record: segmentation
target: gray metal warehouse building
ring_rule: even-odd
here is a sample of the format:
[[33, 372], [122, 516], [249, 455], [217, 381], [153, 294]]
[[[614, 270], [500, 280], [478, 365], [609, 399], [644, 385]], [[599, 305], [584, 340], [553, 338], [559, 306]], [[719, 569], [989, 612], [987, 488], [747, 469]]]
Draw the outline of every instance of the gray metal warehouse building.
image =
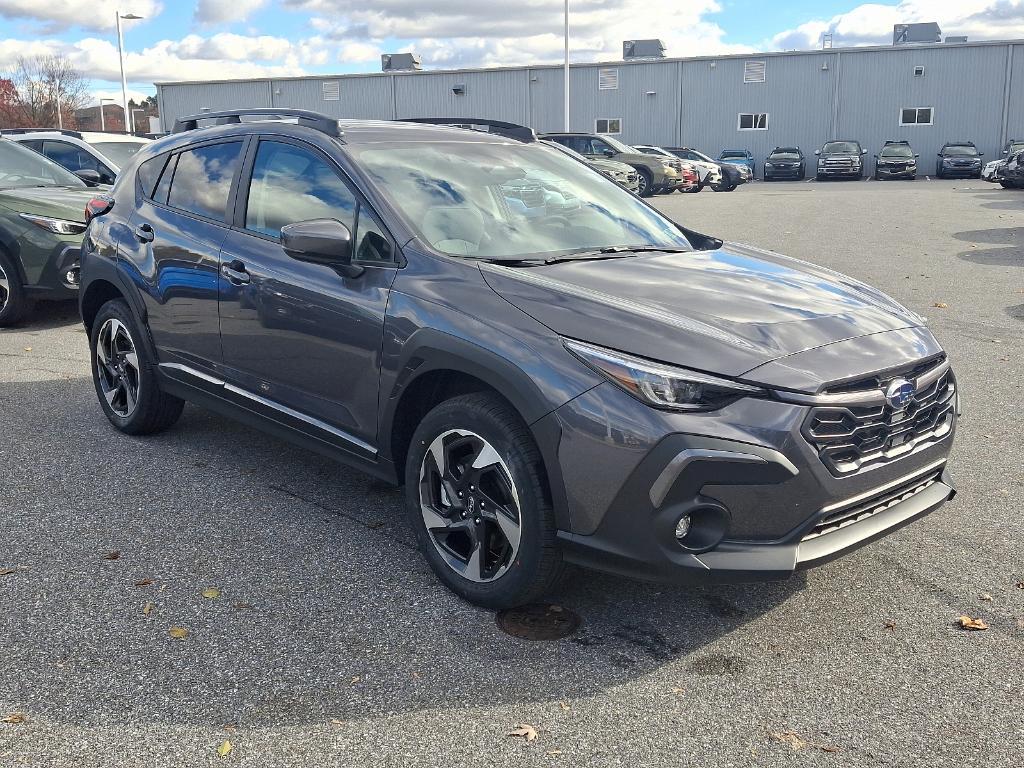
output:
[[[849, 48], [723, 56], [573, 64], [570, 71], [571, 129], [577, 131], [609, 130], [626, 142], [692, 146], [713, 155], [723, 148], [749, 148], [760, 161], [774, 146], [795, 144], [809, 152], [830, 138], [857, 138], [872, 153], [887, 139], [909, 139], [928, 171], [941, 144], [949, 140], [973, 140], [989, 159], [1000, 152], [1007, 139], [1024, 136], [1024, 41], [977, 42]], [[177, 117], [213, 109], [278, 107], [306, 108], [342, 118], [390, 119], [412, 117], [484, 117], [529, 125], [542, 132], [563, 129], [563, 70], [558, 65], [501, 68], [389, 72], [349, 75], [157, 84], [162, 119], [168, 128]]]

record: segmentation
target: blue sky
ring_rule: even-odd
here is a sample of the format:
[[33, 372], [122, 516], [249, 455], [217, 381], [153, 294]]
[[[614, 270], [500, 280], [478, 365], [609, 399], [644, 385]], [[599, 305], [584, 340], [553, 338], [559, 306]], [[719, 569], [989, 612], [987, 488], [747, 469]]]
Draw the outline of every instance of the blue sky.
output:
[[[412, 50], [421, 55], [425, 68], [510, 65], [558, 61], [561, 56], [561, 0], [517, 0], [513, 14], [510, 2], [485, 4], [468, 0], [373, 0], [143, 0], [0, 0], [0, 71], [10, 66], [18, 55], [63, 52], [91, 80], [96, 97], [120, 94], [113, 20], [117, 8], [146, 17], [124, 25], [130, 92], [141, 96], [154, 93], [153, 81], [289, 75], [379, 70], [379, 53]], [[657, 36], [665, 40], [670, 57], [819, 47], [822, 33], [832, 31], [836, 46], [887, 43], [894, 22], [938, 21], [947, 34], [966, 34], [972, 38], [1024, 38], [1024, 0], [882, 0], [867, 3], [833, 0], [570, 0], [574, 61], [610, 60], [619, 57], [622, 39]]]

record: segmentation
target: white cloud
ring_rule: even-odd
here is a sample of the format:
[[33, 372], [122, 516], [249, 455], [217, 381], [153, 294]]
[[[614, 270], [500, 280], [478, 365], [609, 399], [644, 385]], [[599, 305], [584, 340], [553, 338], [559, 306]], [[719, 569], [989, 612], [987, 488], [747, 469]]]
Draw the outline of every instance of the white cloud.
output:
[[803, 49], [820, 47], [823, 33], [833, 32], [833, 45], [874, 45], [891, 43], [893, 27], [897, 23], [937, 22], [945, 35], [966, 35], [971, 39], [1007, 39], [1024, 37], [1024, 0], [904, 0], [898, 3], [888, 5], [873, 3], [862, 4], [845, 13], [826, 19], [811, 20], [795, 28], [780, 33], [771, 38], [771, 46], [780, 49]]
[[75, 27], [92, 30], [106, 30], [115, 28], [115, 16], [119, 11], [123, 14], [133, 13], [147, 20], [152, 19], [162, 12], [162, 4], [156, 0], [58, 0], [54, 2], [35, 0], [0, 0], [0, 18], [31, 21], [39, 24], [43, 34], [53, 34]]
[[292, 53], [293, 45], [285, 38], [262, 35], [258, 36], [245, 36], [229, 33], [218, 33], [209, 38], [198, 35], [189, 35], [177, 42], [170, 42], [168, 49], [176, 55], [188, 59], [247, 61], [278, 61]]
[[[310, 23], [322, 37], [342, 41], [379, 41], [390, 38], [409, 42], [402, 47], [420, 53], [426, 66], [494, 66], [557, 61], [563, 54], [563, 3], [559, 0], [522, 0], [510, 14], [507, 4], [472, 5], [463, 0], [437, 0], [426, 6], [419, 0], [379, 0], [371, 5], [357, 0], [285, 0], [286, 6], [316, 14]], [[691, 55], [750, 51], [751, 47], [725, 44], [723, 29], [704, 18], [720, 10], [717, 0], [574, 0], [570, 17], [571, 56], [577, 60], [620, 58], [622, 40], [658, 36], [666, 43], [669, 55]]]
[[194, 15], [195, 22], [207, 25], [246, 20], [250, 14], [260, 9], [267, 4], [267, 0], [198, 0]]

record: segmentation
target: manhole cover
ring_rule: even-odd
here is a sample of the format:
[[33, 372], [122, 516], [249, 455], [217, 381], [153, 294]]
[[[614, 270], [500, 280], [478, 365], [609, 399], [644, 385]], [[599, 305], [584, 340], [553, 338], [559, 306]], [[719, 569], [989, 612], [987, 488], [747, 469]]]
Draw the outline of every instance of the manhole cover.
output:
[[496, 622], [499, 628], [512, 636], [527, 640], [542, 641], [555, 640], [567, 637], [576, 631], [581, 623], [581, 618], [573, 612], [561, 606], [546, 604], [534, 604], [499, 612], [496, 616]]

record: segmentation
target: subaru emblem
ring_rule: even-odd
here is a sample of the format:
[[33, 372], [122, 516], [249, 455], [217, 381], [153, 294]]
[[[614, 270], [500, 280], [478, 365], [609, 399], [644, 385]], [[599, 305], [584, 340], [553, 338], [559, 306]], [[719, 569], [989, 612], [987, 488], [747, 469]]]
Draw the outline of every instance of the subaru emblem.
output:
[[890, 406], [900, 411], [908, 405], [915, 392], [915, 385], [906, 379], [901, 378], [897, 378], [890, 383], [885, 393], [885, 397]]

